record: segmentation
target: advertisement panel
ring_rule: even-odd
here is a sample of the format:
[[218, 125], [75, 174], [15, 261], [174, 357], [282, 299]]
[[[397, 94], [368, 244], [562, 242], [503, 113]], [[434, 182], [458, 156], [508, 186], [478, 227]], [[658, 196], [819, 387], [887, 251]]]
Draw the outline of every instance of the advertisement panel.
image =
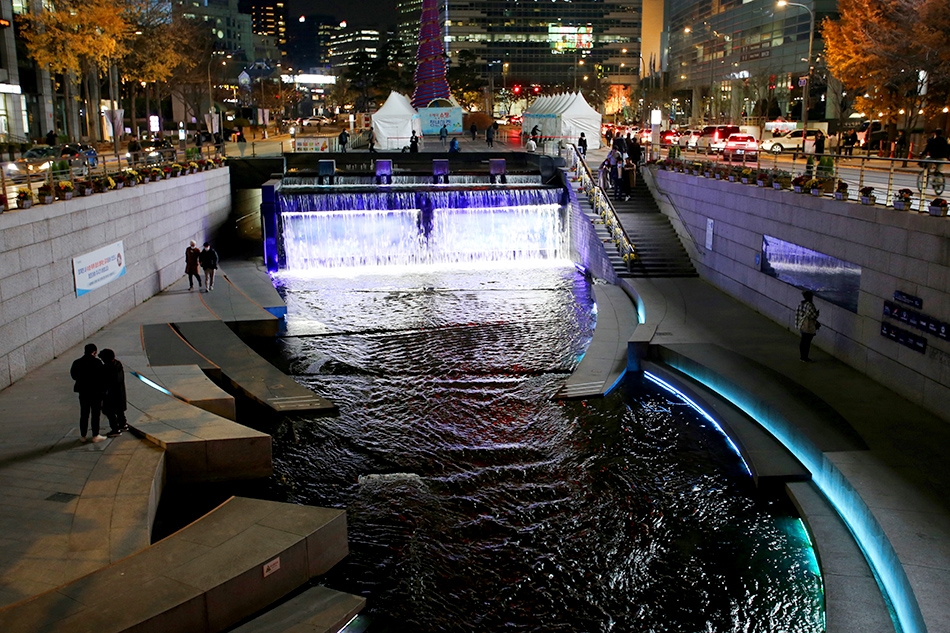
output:
[[126, 270], [123, 241], [119, 241], [113, 244], [100, 248], [92, 252], [73, 258], [74, 279], [77, 297], [87, 293], [112, 281], [126, 274]]
[[420, 108], [418, 112], [421, 122], [422, 133], [425, 135], [438, 135], [442, 126], [446, 125], [449, 134], [459, 134], [463, 132], [462, 125], [462, 107], [455, 107], [453, 108]]
[[332, 143], [330, 138], [326, 137], [318, 137], [296, 136], [294, 146], [296, 152], [330, 152]]
[[551, 24], [548, 27], [548, 38], [555, 52], [560, 52], [571, 51], [579, 49], [593, 49], [593, 27], [589, 26], [574, 27]]

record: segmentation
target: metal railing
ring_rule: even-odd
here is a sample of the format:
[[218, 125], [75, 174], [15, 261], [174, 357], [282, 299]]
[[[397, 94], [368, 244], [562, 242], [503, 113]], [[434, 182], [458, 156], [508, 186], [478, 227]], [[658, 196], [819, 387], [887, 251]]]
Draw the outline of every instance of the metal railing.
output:
[[730, 161], [715, 155], [672, 151], [664, 146], [666, 157], [660, 152], [658, 162], [664, 166], [692, 171], [725, 179], [732, 175], [737, 181], [744, 177], [752, 184], [790, 189], [847, 200], [859, 200], [865, 204], [890, 206], [897, 202], [897, 208], [925, 212], [946, 193], [946, 182], [950, 177], [950, 168], [947, 161], [915, 158], [898, 158], [875, 156], [863, 152], [855, 155], [826, 153], [818, 155], [796, 151], [784, 151], [779, 154], [758, 152], [754, 159]]
[[157, 153], [104, 152], [93, 159], [86, 157], [70, 157], [38, 159], [34, 162], [40, 170], [31, 173], [28, 169], [24, 177], [8, 177], [7, 164], [11, 162], [26, 167], [28, 163], [24, 161], [4, 161], [0, 170], [0, 190], [3, 194], [3, 210], [10, 210], [12, 201], [23, 198], [35, 201], [41, 192], [48, 190], [55, 194], [61, 183], [70, 183], [61, 187], [71, 191], [79, 189], [83, 183], [91, 183], [105, 177], [116, 179], [120, 175], [133, 177], [137, 174], [146, 178], [154, 167], [163, 174], [167, 168], [170, 172], [176, 164], [186, 171], [194, 165], [197, 169], [203, 167], [202, 162], [207, 160], [224, 161], [224, 145], [209, 144], [183, 149], [168, 148]]
[[586, 162], [577, 150], [576, 145], [570, 144], [566, 147], [565, 157], [568, 168], [575, 171], [579, 182], [592, 206], [595, 212], [600, 216], [611, 236], [617, 249], [628, 268], [639, 258], [635, 246], [627, 235], [605, 190], [601, 173], [595, 178]]

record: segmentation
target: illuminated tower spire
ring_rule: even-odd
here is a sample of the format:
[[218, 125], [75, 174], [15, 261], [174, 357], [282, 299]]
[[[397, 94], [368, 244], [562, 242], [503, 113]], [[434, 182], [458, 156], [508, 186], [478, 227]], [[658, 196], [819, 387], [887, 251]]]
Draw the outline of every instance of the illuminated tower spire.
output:
[[439, 16], [437, 0], [423, 0], [417, 57], [417, 66], [414, 77], [415, 85], [415, 90], [411, 101], [414, 108], [426, 107], [433, 99], [450, 99], [450, 92], [446, 77], [446, 66], [444, 56], [444, 50], [438, 20]]

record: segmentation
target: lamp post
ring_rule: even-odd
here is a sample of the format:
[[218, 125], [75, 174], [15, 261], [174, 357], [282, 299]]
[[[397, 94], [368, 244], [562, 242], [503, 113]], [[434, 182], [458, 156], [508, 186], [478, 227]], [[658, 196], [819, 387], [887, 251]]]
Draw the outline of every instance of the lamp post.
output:
[[[718, 118], [718, 106], [719, 98], [715, 100], [717, 105], [715, 114], [713, 108], [713, 87], [715, 71], [715, 50], [713, 49], [710, 58], [710, 80], [709, 84], [710, 88], [710, 116], [711, 122], [715, 122]], [[712, 29], [708, 23], [704, 22], [702, 26], [707, 32], [715, 38], [722, 38], [724, 42], [730, 41], [730, 36]], [[685, 27], [684, 32], [688, 34], [692, 32], [691, 27]], [[725, 45], [724, 46], [724, 59], [726, 54]]]
[[812, 70], [812, 65], [813, 46], [815, 26], [815, 14], [813, 9], [804, 4], [792, 2], [785, 0], [778, 0], [777, 6], [781, 8], [788, 6], [793, 6], [802, 8], [808, 11], [810, 20], [809, 31], [809, 39], [807, 57], [807, 73], [804, 80], [802, 104], [802, 108], [803, 136], [802, 134], [803, 145], [802, 150], [805, 151], [805, 144], [807, 136], [808, 107], [810, 92], [810, 78]]

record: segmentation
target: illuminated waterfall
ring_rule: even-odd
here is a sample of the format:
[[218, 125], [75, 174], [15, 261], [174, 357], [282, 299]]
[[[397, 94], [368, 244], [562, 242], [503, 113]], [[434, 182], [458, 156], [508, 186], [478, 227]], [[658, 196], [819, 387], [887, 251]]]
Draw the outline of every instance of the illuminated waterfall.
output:
[[567, 259], [568, 255], [567, 224], [558, 189], [533, 188], [529, 189], [440, 190], [408, 192], [378, 191], [359, 193], [296, 194], [281, 197], [281, 218], [286, 269], [291, 270], [384, 266], [445, 264], [475, 262], [507, 262]]

